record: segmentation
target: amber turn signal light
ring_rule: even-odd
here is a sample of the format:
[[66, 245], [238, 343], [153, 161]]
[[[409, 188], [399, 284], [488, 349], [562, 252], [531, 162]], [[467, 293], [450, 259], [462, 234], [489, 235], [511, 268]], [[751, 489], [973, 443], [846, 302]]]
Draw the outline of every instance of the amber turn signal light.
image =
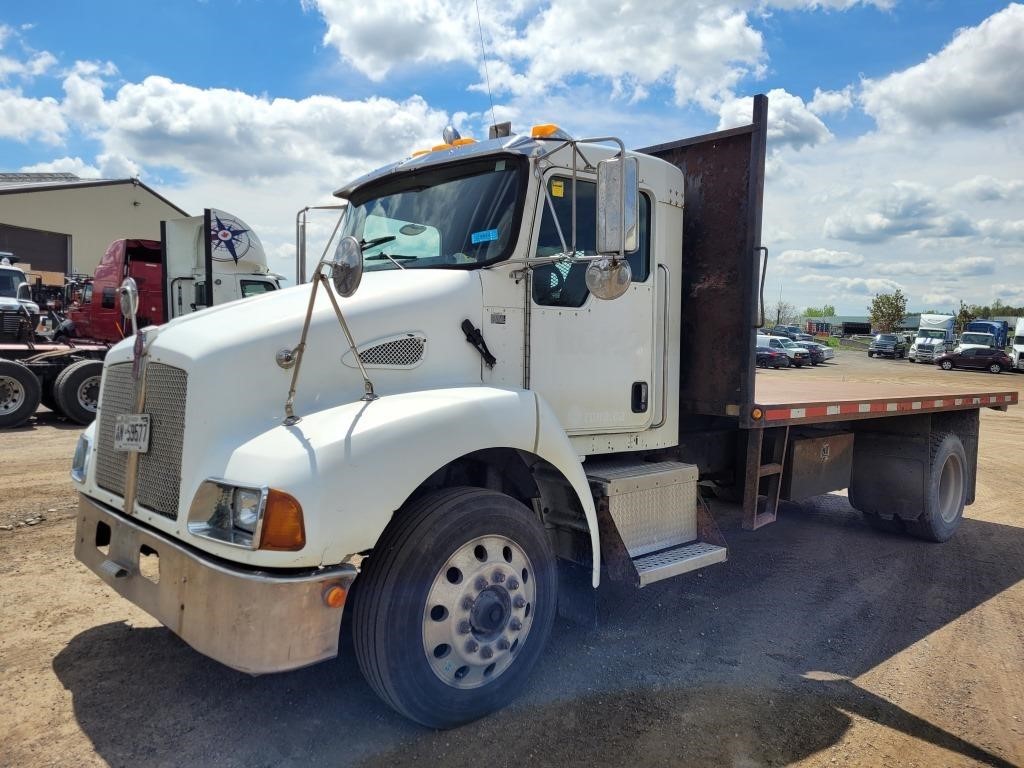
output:
[[331, 608], [341, 608], [344, 604], [347, 596], [344, 588], [336, 584], [328, 586], [324, 591], [323, 596], [324, 603]]
[[295, 498], [288, 494], [271, 488], [268, 493], [261, 532], [259, 548], [263, 550], [290, 551], [300, 551], [305, 545], [304, 523], [301, 506]]

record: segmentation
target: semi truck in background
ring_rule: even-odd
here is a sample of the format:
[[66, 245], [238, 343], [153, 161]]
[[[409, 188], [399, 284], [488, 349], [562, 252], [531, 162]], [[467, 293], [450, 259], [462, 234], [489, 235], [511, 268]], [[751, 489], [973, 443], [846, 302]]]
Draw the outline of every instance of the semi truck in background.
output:
[[[249, 674], [285, 671], [335, 657], [345, 630], [369, 685], [398, 712], [432, 728], [451, 728], [501, 708], [522, 689], [560, 613], [592, 624], [597, 618], [595, 589], [604, 578], [638, 588], [725, 561], [728, 551], [714, 514], [753, 531], [777, 520], [780, 499], [797, 501], [844, 488], [869, 525], [939, 543], [952, 537], [974, 497], [980, 408], [1004, 410], [1017, 402], [1017, 392], [930, 385], [804, 381], [756, 374], [755, 337], [764, 324], [763, 284], [769, 255], [760, 242], [768, 99], [756, 96], [753, 124], [632, 151], [615, 138], [575, 139], [549, 123], [515, 136], [495, 125], [490, 140], [475, 142], [447, 129], [442, 143], [347, 183], [335, 194], [349, 203], [338, 223], [335, 255], [316, 264], [311, 282], [143, 330], [111, 349], [104, 363], [100, 416], [81, 436], [70, 470], [79, 493], [75, 556], [114, 590], [150, 613], [200, 652]], [[132, 312], [134, 287], [127, 283], [122, 307]], [[226, 373], [256, 386], [224, 387]]]
[[[1008, 345], [1009, 323], [1004, 320], [997, 321], [991, 320], [975, 320], [967, 323], [961, 338], [961, 344], [982, 345], [1004, 350]], [[987, 343], [980, 341], [967, 341], [968, 334], [988, 334], [991, 338]]]
[[56, 338], [88, 339], [97, 342], [115, 343], [130, 335], [123, 326], [118, 287], [127, 276], [137, 284], [139, 294], [138, 321], [141, 326], [158, 325], [170, 319], [211, 306], [279, 289], [281, 276], [269, 271], [264, 250], [257, 234], [239, 218], [218, 209], [205, 209], [203, 215], [162, 221], [160, 240], [120, 239], [111, 243], [91, 279], [69, 282], [66, 291], [66, 321], [57, 329]]
[[1024, 372], [1024, 318], [1017, 318], [1012, 343], [1012, 357], [1015, 371]]
[[921, 314], [919, 326], [907, 357], [911, 363], [918, 362], [931, 363], [941, 355], [953, 350], [954, 346], [953, 330], [956, 318], [952, 315], [928, 314]]
[[40, 308], [29, 300], [25, 272], [9, 264], [0, 264], [0, 416], [0, 428], [19, 426], [34, 414], [40, 404], [82, 425], [92, 422], [98, 406], [103, 357], [110, 346], [133, 334], [123, 321], [119, 287], [126, 278], [133, 280], [138, 292], [136, 320], [140, 327], [153, 325], [212, 306], [280, 289], [280, 276], [269, 271], [263, 247], [257, 235], [240, 218], [216, 209], [206, 209], [203, 215], [161, 222], [161, 241], [126, 238], [111, 243], [91, 277], [72, 276], [64, 288], [63, 318], [47, 336], [36, 336]]

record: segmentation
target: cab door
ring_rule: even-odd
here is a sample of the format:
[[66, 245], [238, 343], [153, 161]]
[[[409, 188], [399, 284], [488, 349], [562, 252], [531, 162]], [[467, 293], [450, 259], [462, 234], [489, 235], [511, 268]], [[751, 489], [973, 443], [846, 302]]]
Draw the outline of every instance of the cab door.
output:
[[[573, 434], [633, 432], [649, 428], [661, 394], [656, 383], [655, 276], [651, 258], [652, 200], [648, 194], [640, 193], [639, 249], [628, 257], [632, 271], [632, 284], [623, 296], [613, 300], [600, 300], [591, 295], [585, 283], [586, 263], [555, 262], [534, 268], [531, 275], [527, 386], [537, 391], [554, 410], [565, 430]], [[537, 217], [534, 235], [534, 254], [544, 258], [564, 251], [555, 216], [568, 245], [571, 237], [571, 179], [551, 174], [545, 180], [552, 205], [542, 197], [543, 214]], [[595, 182], [577, 179], [576, 250], [591, 256], [595, 253], [596, 227]]]

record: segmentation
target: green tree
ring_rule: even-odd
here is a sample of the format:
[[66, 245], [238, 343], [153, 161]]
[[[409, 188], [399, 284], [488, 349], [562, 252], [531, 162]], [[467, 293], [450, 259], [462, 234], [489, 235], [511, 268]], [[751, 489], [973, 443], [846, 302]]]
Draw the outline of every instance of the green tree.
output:
[[961, 299], [959, 310], [956, 316], [955, 322], [957, 333], [962, 333], [967, 324], [979, 316], [975, 311], [979, 307], [966, 305]]
[[873, 328], [881, 332], [890, 332], [900, 326], [906, 314], [907, 298], [898, 288], [893, 294], [876, 294], [869, 307], [870, 317]]
[[805, 317], [834, 317], [836, 314], [835, 306], [830, 304], [826, 304], [822, 307], [806, 307], [804, 314]]

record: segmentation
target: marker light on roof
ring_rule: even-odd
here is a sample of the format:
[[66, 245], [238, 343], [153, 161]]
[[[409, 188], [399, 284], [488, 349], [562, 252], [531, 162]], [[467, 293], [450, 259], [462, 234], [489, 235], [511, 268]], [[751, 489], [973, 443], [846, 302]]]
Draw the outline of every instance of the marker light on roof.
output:
[[536, 139], [539, 138], [568, 138], [566, 134], [555, 124], [547, 123], [549, 124], [540, 124], [532, 126], [531, 131], [531, 137]]

